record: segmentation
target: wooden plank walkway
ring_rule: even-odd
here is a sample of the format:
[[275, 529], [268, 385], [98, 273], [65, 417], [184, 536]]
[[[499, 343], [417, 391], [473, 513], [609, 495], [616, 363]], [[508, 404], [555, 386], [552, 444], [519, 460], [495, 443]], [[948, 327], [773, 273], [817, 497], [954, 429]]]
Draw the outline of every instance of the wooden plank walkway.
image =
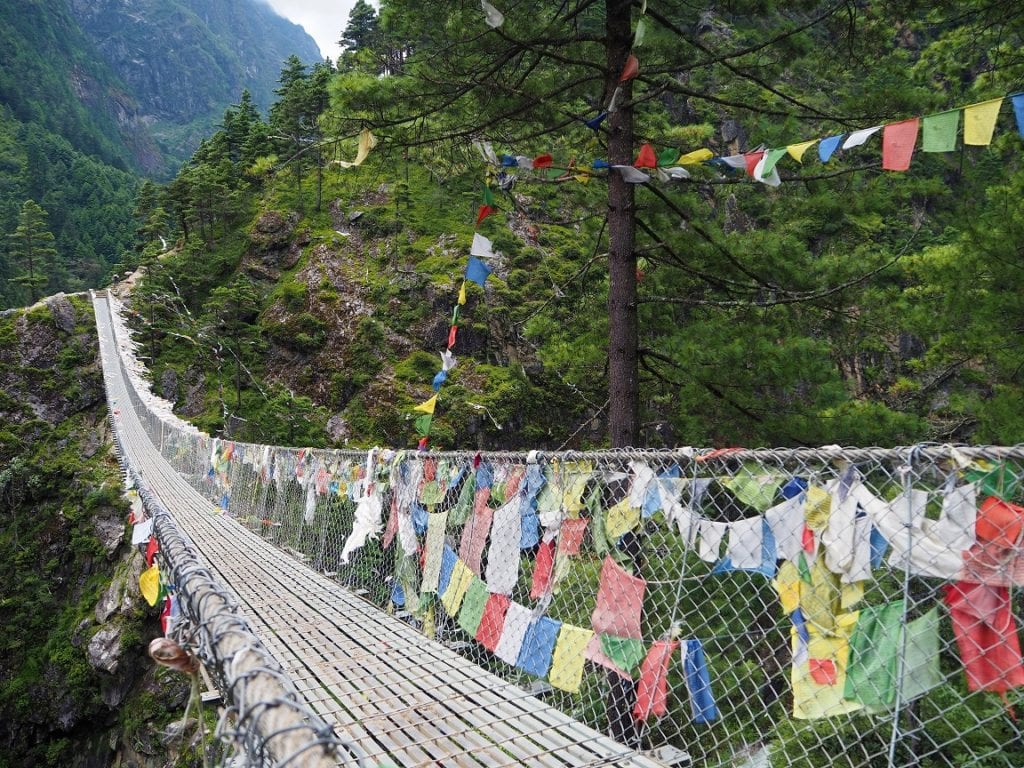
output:
[[661, 764], [637, 753], [568, 716], [429, 639], [281, 551], [218, 510], [179, 475], [153, 445], [133, 409], [119, 362], [105, 295], [96, 294], [95, 305], [102, 360], [116, 426], [129, 461], [170, 511], [182, 532], [189, 537], [211, 571], [237, 598], [245, 618], [285, 669], [311, 708], [336, 727], [337, 733], [364, 749], [374, 761], [393, 765], [471, 768], [525, 765], [558, 768], [573, 766], [629, 766], [659, 768]]

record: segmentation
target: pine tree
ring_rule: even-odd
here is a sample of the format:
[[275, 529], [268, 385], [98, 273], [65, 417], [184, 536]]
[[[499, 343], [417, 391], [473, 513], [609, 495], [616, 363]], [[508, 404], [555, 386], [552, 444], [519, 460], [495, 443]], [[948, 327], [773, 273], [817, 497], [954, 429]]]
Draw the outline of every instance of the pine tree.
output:
[[10, 253], [15, 261], [24, 271], [10, 280], [28, 291], [30, 303], [34, 303], [39, 299], [40, 289], [46, 286], [48, 281], [48, 273], [53, 267], [58, 252], [53, 246], [54, 236], [47, 227], [47, 213], [34, 201], [30, 199], [25, 201], [20, 211], [16, 230], [8, 236], [10, 241]]

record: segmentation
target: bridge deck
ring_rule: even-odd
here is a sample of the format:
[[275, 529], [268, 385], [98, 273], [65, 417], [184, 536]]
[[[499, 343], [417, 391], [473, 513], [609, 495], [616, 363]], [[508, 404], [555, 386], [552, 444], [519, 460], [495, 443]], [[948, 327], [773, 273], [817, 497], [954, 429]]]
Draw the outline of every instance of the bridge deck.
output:
[[213, 573], [236, 595], [246, 620], [287, 671], [311, 707], [377, 761], [405, 766], [542, 766], [630, 766], [657, 768], [660, 764], [634, 752], [471, 663], [287, 555], [217, 510], [179, 475], [152, 444], [131, 405], [110, 322], [106, 298], [97, 295], [95, 305], [103, 365], [119, 435], [131, 463], [169, 510]]

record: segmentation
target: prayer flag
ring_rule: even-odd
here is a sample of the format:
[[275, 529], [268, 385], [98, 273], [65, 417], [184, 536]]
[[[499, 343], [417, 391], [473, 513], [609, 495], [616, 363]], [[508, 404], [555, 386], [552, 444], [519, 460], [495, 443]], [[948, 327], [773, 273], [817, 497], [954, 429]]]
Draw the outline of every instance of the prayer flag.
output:
[[673, 654], [680, 644], [676, 640], [660, 640], [653, 643], [641, 666], [637, 689], [637, 700], [632, 714], [637, 721], [645, 721], [652, 716], [659, 718], [667, 714], [668, 684], [668, 670]]
[[755, 169], [765, 155], [764, 150], [759, 150], [757, 151], [749, 152], [743, 155], [744, 161], [744, 166], [748, 175], [755, 176]]
[[595, 609], [592, 614], [592, 627], [596, 632], [622, 638], [642, 638], [640, 621], [646, 584], [644, 580], [627, 573], [610, 555], [605, 557], [601, 572]]
[[446, 350], [440, 353], [442, 364], [442, 370], [447, 372], [455, 368], [457, 364], [456, 359], [450, 351]]
[[1012, 95], [1011, 99], [1018, 127], [1018, 131], [1021, 136], [1024, 136], [1024, 93], [1020, 93]]
[[472, 256], [484, 258], [494, 258], [492, 241], [478, 233], [474, 233], [470, 252]]
[[557, 638], [548, 679], [552, 686], [571, 693], [579, 693], [585, 660], [585, 651], [594, 634], [590, 629], [563, 624]]
[[461, 284], [460, 289], [457, 300], [457, 305], [465, 305], [467, 300], [466, 285], [466, 280], [464, 279]]
[[681, 179], [688, 179], [691, 175], [685, 168], [679, 167], [669, 167], [663, 168], [659, 167], [656, 171], [659, 180], [665, 183]]
[[435, 395], [428, 400], [414, 407], [413, 410], [425, 413], [430, 415], [434, 414], [437, 402], [438, 395]]
[[507, 612], [511, 601], [507, 595], [491, 593], [487, 601], [476, 634], [475, 639], [491, 652], [495, 651], [500, 641]]
[[445, 383], [448, 377], [446, 372], [442, 370], [437, 373], [434, 378], [432, 382], [432, 387], [435, 392], [438, 392], [443, 384]]
[[473, 573], [478, 575], [481, 571], [481, 563], [483, 550], [490, 530], [493, 518], [493, 511], [488, 504], [491, 491], [490, 487], [479, 487], [479, 483], [475, 494], [473, 514], [464, 527], [460, 543], [459, 555]]
[[416, 418], [414, 424], [417, 435], [423, 437], [429, 436], [432, 423], [432, 417], [429, 413]]
[[634, 54], [630, 53], [626, 61], [622, 72], [619, 79], [620, 83], [625, 82], [634, 78], [638, 75], [639, 69], [639, 63], [637, 58]]
[[462, 605], [458, 615], [458, 625], [471, 636], [475, 637], [481, 621], [489, 595], [487, 586], [480, 578], [474, 578], [471, 582], [462, 601]]
[[481, 0], [481, 5], [485, 15], [485, 21], [492, 29], [500, 27], [504, 22], [504, 17], [502, 13], [490, 3], [486, 0]]
[[538, 619], [530, 624], [526, 631], [516, 663], [518, 668], [530, 674], [541, 678], [546, 676], [551, 665], [554, 647], [563, 622], [545, 616]]
[[[585, 655], [587, 659], [614, 672], [620, 677], [628, 680], [632, 680], [631, 674], [620, 667], [611, 657], [604, 653], [603, 646], [603, 639], [605, 636], [594, 634], [589, 642], [585, 651]], [[642, 641], [632, 641], [635, 642], [642, 643]]]
[[633, 43], [633, 47], [639, 47], [642, 45], [646, 31], [646, 26], [645, 19], [642, 15], [638, 20], [634, 34]]
[[964, 107], [964, 145], [984, 146], [990, 144], [1003, 99], [1002, 97]]
[[619, 172], [625, 181], [632, 184], [642, 184], [650, 181], [650, 177], [646, 174], [632, 166], [622, 165], [614, 165], [610, 167]]
[[587, 127], [597, 132], [602, 122], [607, 118], [608, 114], [606, 111], [602, 111], [600, 114], [584, 123]]
[[703, 724], [712, 722], [718, 719], [719, 715], [711, 687], [710, 676], [705, 659], [702, 643], [699, 639], [688, 639], [686, 643], [684, 662], [684, 678], [690, 696], [691, 710], [694, 722]]
[[1016, 622], [1011, 606], [1008, 587], [959, 582], [946, 587], [946, 602], [950, 609], [954, 633], [966, 672], [968, 689], [972, 691], [991, 691], [1004, 693], [1012, 688], [1024, 686], [1024, 670]]
[[659, 167], [664, 166], [671, 166], [677, 164], [678, 150], [671, 148], [666, 148], [659, 152], [657, 156], [657, 164]]
[[420, 589], [422, 593], [435, 593], [439, 591], [439, 585], [445, 548], [444, 543], [445, 531], [448, 515], [447, 511], [428, 514], [427, 534], [424, 546], [425, 553], [423, 570]]
[[869, 128], [856, 131], [849, 134], [842, 146], [844, 150], [856, 147], [865, 143], [868, 139], [882, 128], [882, 126], [876, 126]]
[[153, 519], [151, 518], [134, 526], [132, 532], [132, 546], [145, 544], [152, 534], [153, 528]]
[[516, 665], [524, 640], [526, 633], [530, 626], [532, 618], [532, 612], [525, 606], [511, 601], [505, 615], [501, 636], [494, 652], [498, 658], [510, 665]]
[[336, 161], [342, 168], [348, 168], [361, 165], [368, 155], [371, 150], [377, 145], [377, 140], [371, 132], [365, 127], [360, 134], [356, 157], [352, 162], [342, 161]]
[[485, 218], [493, 213], [495, 209], [489, 205], [485, 204], [480, 206], [476, 222], [476, 226], [479, 227], [479, 226]]
[[766, 170], [766, 166], [769, 156], [769, 152], [764, 152], [755, 166], [752, 174], [755, 180], [771, 187], [778, 187], [781, 183], [781, 179], [773, 166], [770, 172]]
[[957, 109], [923, 117], [922, 138], [922, 152], [953, 152], [956, 148], [956, 142], [961, 110]]
[[857, 619], [857, 613], [840, 615], [834, 633], [824, 632], [809, 620], [803, 624], [803, 632], [798, 632], [795, 625], [791, 630], [794, 660], [791, 674], [793, 690], [793, 716], [798, 719], [815, 719], [834, 716], [863, 709], [863, 705], [858, 702], [846, 700], [844, 696], [849, 652], [849, 635]]
[[696, 165], [707, 161], [715, 157], [709, 149], [703, 148], [681, 155], [676, 162], [681, 165]]
[[763, 166], [761, 172], [762, 176], [771, 176], [779, 160], [787, 154], [788, 148], [777, 148], [768, 150], [763, 161]]
[[533, 169], [539, 169], [550, 168], [553, 163], [553, 158], [551, 154], [545, 153], [533, 158], [532, 165]]
[[159, 550], [159, 543], [155, 536], [151, 536], [148, 541], [145, 556], [147, 566], [152, 566], [155, 555]]
[[458, 613], [465, 595], [475, 576], [461, 559], [456, 561], [448, 584], [441, 597], [442, 604], [449, 616], [456, 617]]
[[644, 143], [641, 147], [637, 157], [633, 165], [637, 168], [655, 168], [658, 163], [653, 147], [649, 143]]
[[483, 287], [487, 278], [492, 274], [492, 270], [483, 262], [474, 256], [470, 256], [467, 265], [465, 272], [465, 279], [474, 282]]
[[806, 151], [808, 149], [815, 144], [819, 140], [815, 139], [786, 146], [786, 150], [791, 157], [798, 162], [802, 162], [802, 158]]
[[160, 575], [158, 566], [153, 564], [139, 576], [139, 581], [140, 591], [147, 603], [151, 606], [155, 606], [158, 600], [160, 591]]
[[828, 162], [834, 153], [838, 148], [843, 139], [845, 134], [834, 136], [821, 140], [819, 147], [819, 159], [824, 163]]
[[486, 579], [489, 588], [493, 593], [511, 594], [518, 581], [520, 560], [520, 544], [522, 536], [520, 510], [523, 502], [519, 494], [513, 494], [510, 500], [495, 510], [492, 523], [486, 570]]
[[919, 125], [918, 117], [891, 124], [884, 126], [883, 138], [882, 163], [884, 170], [899, 171], [906, 171], [909, 167], [916, 143]]
[[[455, 566], [458, 560], [456, 552], [450, 547], [445, 545], [442, 552], [441, 563], [437, 587], [437, 594], [443, 594], [449, 587]], [[429, 533], [429, 522], [428, 524], [428, 535]]]
[[457, 337], [457, 326], [453, 324], [450, 328], [448, 337], [447, 342], [447, 347], [449, 351], [455, 344]]
[[578, 554], [589, 522], [588, 518], [578, 518], [576, 519], [568, 519], [563, 522], [559, 530], [557, 549], [557, 553], [561, 555], [574, 556]]
[[537, 552], [531, 587], [530, 596], [531, 600], [537, 600], [549, 591], [554, 564], [555, 542], [552, 540], [541, 544]]

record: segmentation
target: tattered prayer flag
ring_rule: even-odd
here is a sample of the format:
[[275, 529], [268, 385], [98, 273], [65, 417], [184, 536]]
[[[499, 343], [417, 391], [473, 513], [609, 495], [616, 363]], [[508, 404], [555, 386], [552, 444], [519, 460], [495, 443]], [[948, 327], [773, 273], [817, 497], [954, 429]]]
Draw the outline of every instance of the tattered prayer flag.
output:
[[678, 641], [660, 640], [653, 643], [641, 666], [637, 689], [637, 700], [633, 711], [634, 719], [642, 722], [653, 716], [659, 718], [667, 714], [668, 686], [668, 670], [673, 654], [679, 645]]
[[457, 336], [457, 326], [453, 325], [450, 329], [448, 338], [447, 343], [447, 347], [449, 350], [455, 345]]
[[457, 305], [465, 305], [467, 300], [466, 287], [466, 280], [464, 279], [461, 285], [457, 300]]
[[845, 135], [845, 134], [834, 136], [821, 140], [819, 147], [819, 159], [824, 163], [828, 162], [834, 153], [839, 147]]
[[1018, 131], [1021, 136], [1024, 136], [1024, 93], [1019, 93], [1011, 96], [1011, 100], [1013, 107], [1018, 128]]
[[490, 3], [485, 0], [481, 0], [481, 5], [485, 15], [485, 21], [492, 29], [502, 26], [504, 22], [504, 17], [502, 13]]
[[650, 181], [650, 177], [646, 174], [638, 170], [632, 166], [622, 165], [615, 165], [611, 168], [618, 171], [625, 181], [632, 184], [642, 184]]
[[158, 600], [160, 591], [160, 577], [158, 565], [153, 564], [139, 576], [139, 581], [140, 591], [147, 603], [151, 606], [155, 606]]
[[919, 125], [919, 118], [914, 118], [886, 125], [883, 134], [883, 142], [882, 161], [883, 169], [894, 171], [906, 171], [909, 167], [916, 143]]
[[438, 398], [438, 395], [435, 395], [428, 400], [414, 407], [413, 410], [432, 415], [434, 414]]
[[550, 168], [553, 164], [553, 159], [552, 155], [545, 153], [533, 158], [533, 169], [539, 169]]
[[641, 147], [638, 155], [633, 165], [637, 168], [654, 168], [658, 165], [658, 160], [652, 146], [645, 142]]
[[474, 233], [470, 251], [471, 255], [483, 258], [494, 258], [492, 241], [478, 233]]
[[697, 165], [711, 159], [714, 155], [709, 149], [703, 148], [681, 155], [676, 162], [681, 165]]
[[744, 166], [748, 175], [753, 176], [755, 175], [755, 169], [765, 155], [763, 149], [758, 151], [750, 152], [743, 155], [744, 161]]
[[584, 123], [588, 128], [597, 132], [600, 126], [609, 114], [603, 110], [600, 114]]
[[444, 371], [439, 371], [435, 376], [432, 383], [432, 387], [435, 392], [438, 392], [447, 379], [447, 373]]
[[414, 423], [417, 435], [421, 437], [427, 437], [430, 433], [432, 422], [432, 415], [426, 414], [415, 419]]
[[377, 140], [372, 133], [368, 129], [364, 128], [360, 134], [356, 158], [352, 162], [342, 161], [336, 161], [342, 168], [347, 168], [361, 165], [368, 155], [371, 150], [377, 145]]
[[964, 107], [964, 145], [984, 146], [990, 144], [1003, 99], [1002, 97]]
[[553, 654], [551, 667], [548, 677], [549, 682], [552, 686], [571, 693], [578, 693], [580, 689], [585, 659], [585, 651], [594, 634], [590, 629], [563, 624], [559, 633]]
[[802, 162], [802, 158], [806, 151], [808, 149], [815, 144], [819, 140], [816, 139], [789, 145], [785, 149], [791, 157], [798, 162]]
[[476, 222], [476, 226], [479, 227], [480, 224], [485, 218], [493, 213], [495, 209], [489, 205], [485, 204], [480, 206]]
[[844, 150], [856, 147], [865, 143], [869, 138], [880, 130], [883, 126], [876, 126], [869, 128], [856, 131], [849, 134], [842, 146]]
[[634, 54], [630, 53], [626, 61], [622, 72], [619, 79], [620, 83], [625, 82], [634, 78], [639, 74], [639, 62], [637, 58]]
[[483, 287], [487, 278], [492, 274], [492, 270], [480, 260], [474, 256], [470, 256], [467, 265], [465, 272], [465, 279], [474, 282]]
[[923, 117], [922, 140], [922, 151], [927, 152], [950, 152], [955, 151], [961, 110], [957, 109]]

